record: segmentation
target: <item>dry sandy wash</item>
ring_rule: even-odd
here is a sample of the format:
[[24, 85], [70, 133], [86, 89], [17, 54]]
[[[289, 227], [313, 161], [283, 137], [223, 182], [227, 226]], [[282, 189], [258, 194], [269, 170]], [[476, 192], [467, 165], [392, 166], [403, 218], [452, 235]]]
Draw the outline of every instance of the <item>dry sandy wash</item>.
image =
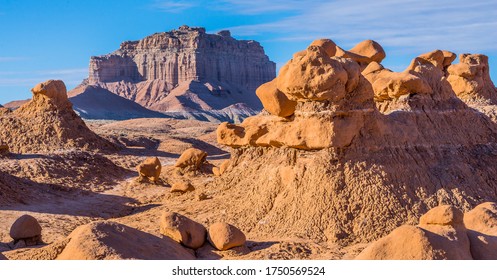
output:
[[417, 56], [404, 72], [392, 72], [380, 64], [387, 54], [377, 42], [367, 39], [348, 51], [327, 39], [313, 41], [307, 49], [295, 54], [275, 79], [260, 86], [256, 92], [264, 107], [263, 111], [237, 125], [173, 119], [143, 119], [83, 122], [73, 111], [63, 81], [48, 81], [33, 87], [33, 99], [16, 110], [0, 109], [0, 259], [283, 259], [497, 259], [497, 117], [497, 91], [489, 76], [488, 59], [485, 55], [461, 54], [455, 65], [456, 54], [439, 50]]

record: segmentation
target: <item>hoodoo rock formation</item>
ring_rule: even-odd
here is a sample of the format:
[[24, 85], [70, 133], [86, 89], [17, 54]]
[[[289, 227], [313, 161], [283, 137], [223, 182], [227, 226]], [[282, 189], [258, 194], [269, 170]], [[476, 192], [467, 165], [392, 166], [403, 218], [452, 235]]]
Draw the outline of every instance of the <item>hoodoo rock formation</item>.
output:
[[[275, 63], [269, 60], [260, 44], [252, 40], [235, 40], [227, 30], [215, 34], [207, 34], [204, 28], [193, 28], [183, 26], [176, 30], [154, 34], [137, 41], [128, 41], [121, 44], [119, 50], [107, 55], [91, 57], [88, 81], [83, 83], [77, 91], [81, 92], [92, 90], [89, 86], [99, 87], [136, 102], [145, 107], [152, 110], [180, 116], [191, 116], [200, 118], [203, 112], [205, 119], [237, 119], [232, 114], [250, 115], [261, 108], [260, 103], [254, 94], [256, 87], [275, 78]], [[249, 108], [233, 108], [229, 106], [240, 103]], [[215, 111], [209, 114], [206, 111]]]
[[239, 126], [223, 122], [217, 129], [217, 142], [232, 148], [229, 168], [213, 183], [244, 198], [244, 203], [234, 200], [227, 214], [242, 229], [261, 236], [295, 237], [336, 242], [368, 242], [380, 238], [402, 224], [416, 224], [420, 216], [439, 204], [452, 205], [465, 212], [484, 201], [495, 201], [497, 168], [497, 125], [490, 117], [471, 108], [460, 99], [466, 96], [481, 96], [491, 100], [497, 97], [495, 88], [489, 77], [486, 57], [482, 55], [462, 55], [460, 64], [450, 65], [455, 58], [455, 53], [438, 50], [417, 56], [404, 72], [393, 72], [380, 64], [385, 55], [380, 45], [372, 40], [365, 41], [346, 52], [329, 39], [322, 39], [313, 42], [306, 50], [296, 53], [290, 61], [282, 67], [276, 79], [258, 88], [257, 93], [266, 109], [259, 115], [247, 118]]
[[32, 90], [33, 96], [32, 100], [22, 106], [13, 112], [7, 112], [0, 115], [0, 142], [8, 145], [11, 151], [15, 153], [40, 152], [46, 152], [64, 149], [76, 148], [89, 149], [93, 150], [98, 149], [102, 150], [115, 148], [109, 142], [100, 137], [90, 130], [82, 120], [72, 109], [72, 104], [68, 99], [65, 84], [59, 80], [49, 80], [35, 86]]

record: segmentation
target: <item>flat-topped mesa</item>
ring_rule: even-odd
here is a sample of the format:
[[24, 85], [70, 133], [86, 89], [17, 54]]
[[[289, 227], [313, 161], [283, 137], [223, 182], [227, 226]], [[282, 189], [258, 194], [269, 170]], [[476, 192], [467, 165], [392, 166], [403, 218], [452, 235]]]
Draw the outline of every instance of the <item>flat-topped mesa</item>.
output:
[[230, 31], [223, 30], [217, 34], [207, 34], [204, 28], [192, 28], [185, 25], [176, 30], [154, 34], [137, 41], [129, 41], [122, 43], [120, 49], [108, 55], [92, 57], [90, 61], [89, 80], [90, 84], [124, 81], [138, 82], [149, 80], [163, 80], [172, 87], [186, 81], [193, 80], [216, 80], [220, 82], [227, 82], [242, 86], [249, 90], [254, 91], [261, 84], [274, 78], [275, 68], [275, 63], [269, 60], [260, 44], [251, 40], [237, 40], [231, 37]]

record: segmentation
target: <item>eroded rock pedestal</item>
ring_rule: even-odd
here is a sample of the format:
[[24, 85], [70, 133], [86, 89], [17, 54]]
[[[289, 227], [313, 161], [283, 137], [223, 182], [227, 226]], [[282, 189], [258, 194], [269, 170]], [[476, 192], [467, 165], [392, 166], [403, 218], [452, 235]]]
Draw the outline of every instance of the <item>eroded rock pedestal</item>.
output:
[[[215, 183], [234, 195], [229, 214], [245, 232], [249, 230], [259, 236], [297, 237], [338, 242], [365, 242], [378, 239], [402, 224], [416, 224], [420, 216], [439, 204], [450, 204], [466, 212], [485, 200], [495, 201], [497, 167], [497, 126], [492, 118], [469, 107], [465, 102], [464, 95], [490, 99], [495, 98], [495, 88], [488, 77], [488, 64], [483, 55], [462, 55], [460, 64], [450, 65], [457, 55], [448, 51], [437, 50], [416, 57], [404, 72], [392, 72], [380, 64], [384, 56], [383, 48], [373, 41], [365, 41], [347, 52], [329, 40], [316, 40], [306, 50], [299, 52], [282, 68], [276, 79], [262, 86], [256, 91], [266, 110], [238, 125], [222, 123], [217, 131], [218, 143], [233, 147], [228, 169]], [[474, 86], [471, 92], [459, 89], [470, 85]], [[464, 69], [456, 72], [456, 66]]]

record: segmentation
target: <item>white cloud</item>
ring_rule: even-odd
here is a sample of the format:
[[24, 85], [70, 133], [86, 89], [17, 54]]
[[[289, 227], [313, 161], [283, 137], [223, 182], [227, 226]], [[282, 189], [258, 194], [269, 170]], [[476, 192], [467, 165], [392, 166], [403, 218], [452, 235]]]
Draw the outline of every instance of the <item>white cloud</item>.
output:
[[163, 1], [156, 1], [153, 5], [152, 3], [152, 8], [160, 10], [165, 12], [178, 13], [195, 6], [199, 4], [194, 1], [171, 0], [165, 0], [167, 1], [161, 0]]
[[[455, 0], [409, 0], [401, 1], [387, 0], [381, 1], [340, 0], [336, 1], [314, 1], [302, 9], [303, 3], [288, 1], [286, 9], [298, 11], [296, 15], [288, 16], [264, 23], [229, 27], [233, 34], [240, 36], [269, 35], [277, 40], [284, 41], [308, 41], [321, 37], [331, 38], [345, 47], [350, 47], [365, 39], [374, 39], [384, 46], [393, 48], [401, 52], [428, 51], [437, 48], [450, 49], [457, 52], [468, 51], [480, 51], [497, 50], [495, 39], [497, 35], [497, 9], [495, 9], [495, 0], [467, 1]], [[228, 1], [241, 8], [249, 5], [249, 1]], [[266, 1], [258, 0], [250, 1], [256, 4]]]

